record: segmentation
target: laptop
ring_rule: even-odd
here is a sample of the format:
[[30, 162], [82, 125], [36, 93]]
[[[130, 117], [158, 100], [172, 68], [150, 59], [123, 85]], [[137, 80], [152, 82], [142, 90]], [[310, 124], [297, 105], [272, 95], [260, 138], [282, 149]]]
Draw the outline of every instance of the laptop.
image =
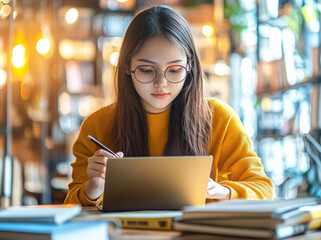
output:
[[129, 157], [118, 159], [109, 159], [106, 173], [104, 194], [102, 211], [107, 212], [131, 211], [142, 210], [179, 210], [186, 206], [200, 206], [205, 204], [208, 180], [210, 175], [213, 160], [212, 156], [185, 156], [171, 157], [166, 156], [162, 157]]

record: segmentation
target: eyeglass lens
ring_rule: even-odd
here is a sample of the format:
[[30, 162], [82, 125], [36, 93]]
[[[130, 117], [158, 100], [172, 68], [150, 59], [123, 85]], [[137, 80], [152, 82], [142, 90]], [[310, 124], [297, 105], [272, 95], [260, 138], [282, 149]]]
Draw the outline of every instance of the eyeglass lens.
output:
[[[156, 78], [157, 74], [157, 70], [152, 66], [144, 65], [136, 68], [137, 69], [133, 72], [135, 73], [135, 77], [138, 81], [146, 83], [153, 81]], [[171, 66], [166, 69], [164, 73], [166, 78], [169, 82], [180, 82], [184, 80], [186, 76], [187, 72], [185, 68], [183, 66], [175, 65], [176, 66]]]

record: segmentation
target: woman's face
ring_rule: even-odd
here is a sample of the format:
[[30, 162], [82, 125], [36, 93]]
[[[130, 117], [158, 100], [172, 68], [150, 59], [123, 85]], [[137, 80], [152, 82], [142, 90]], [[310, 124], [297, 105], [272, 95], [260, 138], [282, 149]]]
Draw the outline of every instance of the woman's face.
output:
[[[139, 51], [135, 54], [131, 60], [130, 66], [131, 70], [135, 70], [139, 65], [146, 65], [141, 72], [138, 68], [136, 76], [137, 77], [139, 73], [143, 75], [152, 74], [151, 72], [152, 68], [150, 66], [154, 67], [157, 71], [157, 76], [153, 82], [147, 83], [142, 83], [136, 80], [134, 73], [131, 73], [132, 81], [136, 91], [140, 97], [143, 106], [146, 112], [151, 113], [159, 113], [165, 111], [170, 108], [172, 102], [180, 92], [186, 79], [178, 83], [172, 83], [167, 81], [164, 75], [164, 71], [170, 66], [176, 65], [180, 65], [188, 69], [187, 64], [187, 58], [183, 48], [179, 47], [164, 37], [152, 37], [145, 42]], [[179, 67], [177, 68], [173, 67], [173, 71], [167, 72], [169, 77], [170, 74], [181, 74], [177, 71], [184, 71], [184, 69]]]

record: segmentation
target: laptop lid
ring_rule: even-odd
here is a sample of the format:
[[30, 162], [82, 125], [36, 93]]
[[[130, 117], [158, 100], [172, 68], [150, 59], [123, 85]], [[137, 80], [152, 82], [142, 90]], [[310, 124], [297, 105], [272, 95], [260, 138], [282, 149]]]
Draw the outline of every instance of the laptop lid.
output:
[[169, 157], [165, 156], [163, 157], [140, 157], [116, 159], [109, 159], [106, 174], [103, 204], [103, 210], [108, 212], [117, 211], [151, 210], [178, 210], [185, 206], [197, 206], [205, 204], [208, 179], [210, 174], [213, 159], [212, 156], [189, 156]]

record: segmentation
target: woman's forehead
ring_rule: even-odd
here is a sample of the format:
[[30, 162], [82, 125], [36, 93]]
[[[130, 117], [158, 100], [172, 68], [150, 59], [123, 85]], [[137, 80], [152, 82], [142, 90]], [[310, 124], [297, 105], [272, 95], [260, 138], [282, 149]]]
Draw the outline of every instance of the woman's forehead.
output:
[[186, 54], [182, 46], [178, 46], [180, 45], [174, 43], [167, 38], [158, 36], [154, 36], [156, 37], [152, 37], [144, 42], [141, 48], [133, 55], [132, 60], [133, 61], [137, 61], [141, 59], [147, 59], [153, 62], [158, 63], [160, 62], [165, 63], [176, 60], [181, 60], [185, 62], [186, 62]]

